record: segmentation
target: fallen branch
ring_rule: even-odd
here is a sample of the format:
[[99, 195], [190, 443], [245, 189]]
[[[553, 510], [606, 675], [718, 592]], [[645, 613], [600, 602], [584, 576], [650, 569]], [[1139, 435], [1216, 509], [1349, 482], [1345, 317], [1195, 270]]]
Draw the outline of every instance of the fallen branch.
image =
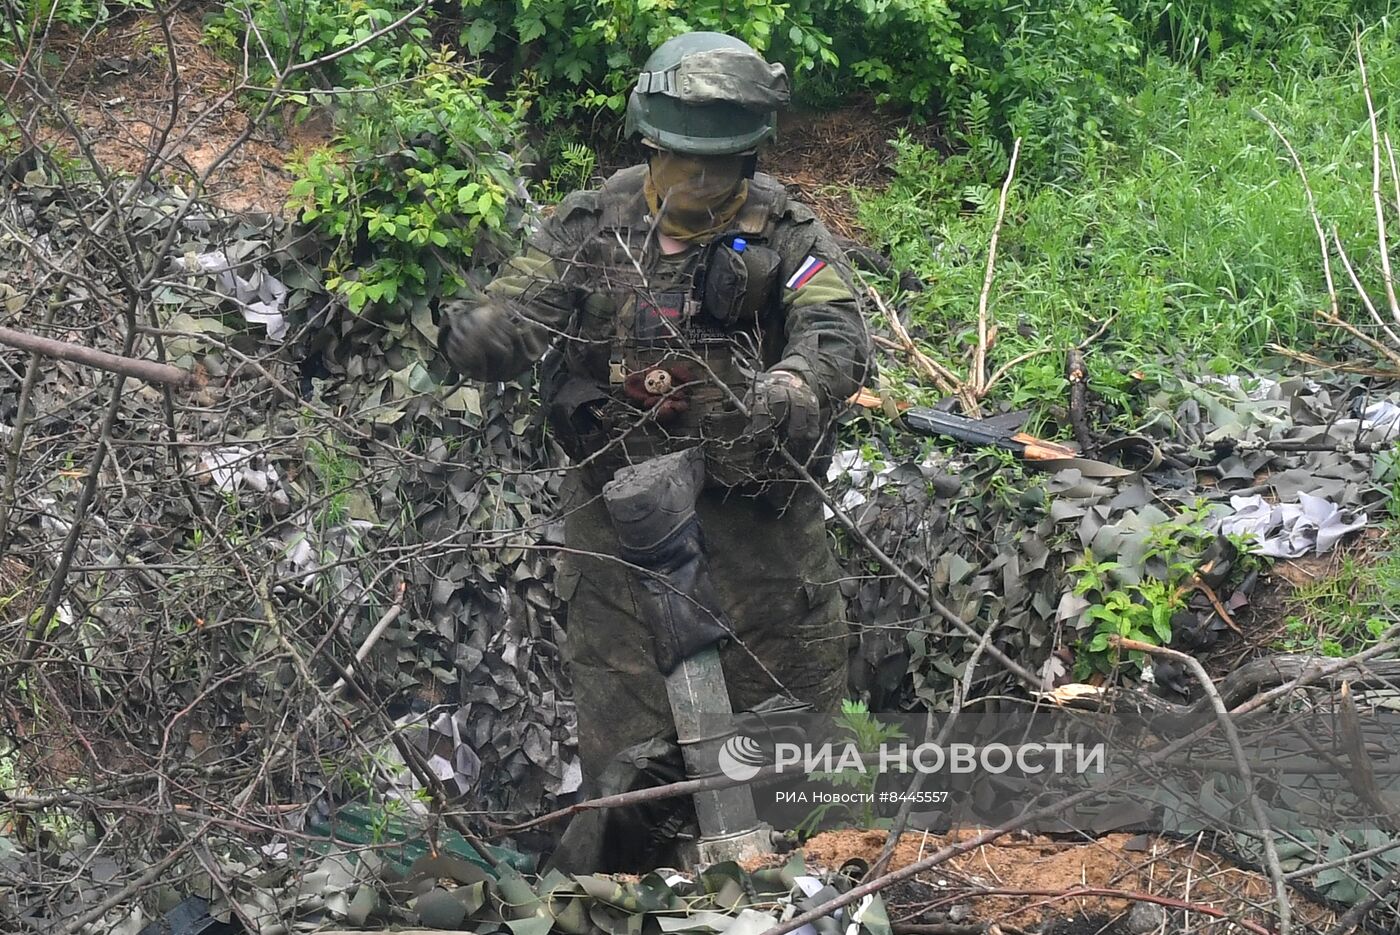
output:
[[[1066, 810], [1091, 799], [1111, 787], [1110, 781], [1104, 780], [1086, 789], [1043, 807], [1026, 812], [993, 828], [960, 842], [946, 846], [934, 854], [862, 884], [809, 910], [770, 928], [759, 935], [785, 935], [894, 884], [912, 878], [944, 863], [958, 855], [981, 847], [1040, 819], [1062, 815]], [[1255, 695], [1229, 711], [1235, 717], [1250, 713], [1289, 695], [1293, 691], [1345, 670], [1361, 667], [1371, 659], [1395, 652], [1400, 634], [1400, 624], [1387, 629], [1374, 645], [1349, 658], [1333, 660], [1318, 668], [1309, 667], [1281, 685]], [[1143, 759], [1142, 765], [1149, 766], [1167, 761], [1218, 724], [1213, 722], [1151, 753]]]
[[1273, 885], [1281, 935], [1289, 935], [1291, 928], [1291, 909], [1287, 893], [1287, 886], [1266, 812], [1257, 795], [1253, 774], [1237, 730], [1231, 718], [1228, 708], [1211, 678], [1202, 665], [1194, 656], [1164, 647], [1110, 635], [1109, 644], [1121, 649], [1138, 651], [1171, 659], [1187, 667], [1201, 686], [1210, 702], [1237, 766], [1240, 778], [1254, 818], [1261, 833], [1266, 867]]
[[1347, 935], [1359, 929], [1362, 919], [1383, 899], [1400, 884], [1400, 867], [1397, 867], [1366, 896], [1353, 905], [1337, 922], [1329, 931], [1327, 935]]
[[1339, 319], [1334, 320], [1324, 317], [1325, 321], [1351, 333], [1385, 356], [1393, 356], [1398, 369], [1390, 370], [1369, 365], [1344, 362], [1330, 362], [1308, 353], [1298, 351], [1275, 344], [1267, 345], [1268, 349], [1285, 357], [1323, 369], [1344, 373], [1358, 374], [1386, 380], [1400, 380], [1400, 355], [1361, 332], [1350, 323]]
[[492, 838], [520, 832], [571, 817], [583, 812], [623, 807], [742, 785], [757, 784], [764, 780], [778, 775], [779, 769], [775, 766], [768, 766], [760, 769], [752, 779], [738, 780], [721, 775], [681, 781], [599, 797], [570, 805], [520, 823], [504, 825], [484, 819], [490, 829]]
[[0, 343], [43, 356], [71, 361], [86, 366], [152, 383], [184, 387], [196, 385], [197, 379], [195, 375], [170, 365], [148, 360], [117, 355], [85, 346], [43, 337], [0, 326]]
[[981, 414], [976, 397], [968, 385], [945, 367], [922, 352], [915, 343], [900, 319], [897, 312], [887, 307], [879, 293], [867, 283], [867, 290], [881, 313], [889, 323], [898, 340], [898, 344], [877, 337], [877, 342], [903, 351], [909, 355], [916, 367], [924, 373], [943, 394], [958, 398], [966, 415], [971, 418], [980, 418]]
[[346, 680], [354, 676], [356, 666], [363, 662], [386, 631], [401, 614], [406, 590], [406, 582], [400, 582], [396, 590], [395, 601], [388, 611], [386, 611], [355, 653], [352, 662], [343, 668], [344, 673], [333, 685], [330, 693], [333, 698], [348, 684]]
[[1356, 794], [1376, 815], [1378, 824], [1385, 830], [1394, 833], [1400, 830], [1400, 819], [1385, 801], [1377, 782], [1370, 755], [1366, 748], [1350, 681], [1344, 681], [1339, 694], [1339, 717], [1340, 737], [1351, 768], [1347, 775]]

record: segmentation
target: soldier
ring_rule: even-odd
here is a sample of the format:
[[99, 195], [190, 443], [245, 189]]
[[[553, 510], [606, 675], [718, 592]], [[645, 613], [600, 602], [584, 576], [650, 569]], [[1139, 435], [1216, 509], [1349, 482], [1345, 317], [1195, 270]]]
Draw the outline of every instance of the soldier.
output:
[[[620, 751], [666, 732], [672, 721], [663, 676], [685, 654], [714, 639], [716, 620], [727, 640], [720, 658], [736, 711], [779, 695], [829, 711], [846, 691], [847, 627], [819, 500], [792, 469], [788, 454], [818, 470], [831, 449], [833, 419], [863, 379], [869, 358], [868, 336], [841, 249], [808, 208], [788, 198], [781, 184], [755, 170], [758, 147], [776, 137], [776, 110], [788, 101], [787, 73], [741, 41], [719, 33], [692, 32], [663, 43], [647, 60], [629, 100], [626, 128], [647, 146], [647, 163], [617, 172], [597, 190], [570, 194], [485, 291], [485, 301], [445, 303], [438, 346], [469, 379], [513, 379], [556, 345], [541, 379], [551, 432], [573, 461], [564, 486], [566, 556], [556, 583], [567, 606], [567, 651], [577, 709], [580, 754], [589, 793], [620, 791], [606, 778]], [[663, 456], [669, 477], [696, 505], [649, 518], [619, 541], [620, 520], [601, 492], [620, 468]], [[665, 576], [667, 593], [639, 585], [636, 567]], [[604, 863], [625, 864], [613, 841]]]

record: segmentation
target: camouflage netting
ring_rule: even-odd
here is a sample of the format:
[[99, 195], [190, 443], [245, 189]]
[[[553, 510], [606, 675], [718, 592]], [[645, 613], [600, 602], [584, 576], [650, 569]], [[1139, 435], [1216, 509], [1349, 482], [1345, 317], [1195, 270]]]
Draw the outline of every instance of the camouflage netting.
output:
[[[43, 651], [49, 676], [82, 692], [82, 713], [102, 718], [137, 748], [150, 740], [150, 728], [181, 712], [161, 754], [181, 758], [192, 733], [206, 763], [277, 746], [288, 708], [316, 702], [296, 670], [306, 663], [327, 688], [385, 614], [396, 616], [356, 676], [392, 717], [448, 702], [473, 755], [457, 776], [489, 807], [528, 810], [578, 787], [567, 686], [559, 678], [558, 602], [551, 591], [554, 489], [550, 448], [532, 422], [528, 389], [461, 387], [445, 392], [426, 306], [404, 321], [355, 318], [320, 289], [315, 242], [278, 218], [237, 216], [197, 207], [172, 232], [170, 221], [184, 197], [177, 191], [143, 191], [122, 234], [144, 261], [156, 263], [153, 289], [137, 299], [141, 328], [134, 354], [151, 357], [157, 335], [170, 361], [203, 377], [198, 390], [175, 392], [168, 412], [161, 389], [128, 380], [117, 405], [111, 448]], [[18, 189], [4, 204], [6, 244], [0, 269], [7, 324], [111, 351], [121, 351], [123, 283], [72, 195], [35, 183]], [[16, 460], [9, 548], [36, 607], [61, 554], [102, 419], [111, 377], [70, 363], [45, 359], [36, 371], [22, 456]], [[13, 427], [29, 360], [24, 353], [5, 348], [0, 384], [0, 416]], [[9, 639], [20, 642], [24, 620], [11, 615]], [[44, 272], [48, 263], [76, 271], [67, 279]]]
[[[1047, 689], [1065, 676], [1077, 644], [1092, 631], [1091, 601], [1074, 591], [1075, 576], [1066, 572], [1089, 552], [1098, 563], [1116, 563], [1107, 573], [1110, 587], [1168, 577], [1168, 567], [1196, 549], [1204, 580], [1222, 589], [1227, 612], [1244, 607], [1258, 577], [1247, 573], [1235, 540], [1216, 533], [1247, 526], [1234, 518], [1248, 495], [1266, 493], [1284, 505], [1315, 497], [1336, 509], [1311, 523], [1325, 527], [1323, 536], [1298, 534], [1308, 553], [1326, 552], [1338, 539], [1325, 530], [1356, 529], [1378, 518], [1396, 476], [1392, 447], [1400, 427], [1400, 392], [1371, 390], [1351, 380], [1324, 386], [1298, 377], [1281, 381], [1263, 377], [1141, 386], [1144, 433], [1125, 448], [1125, 464], [1152, 468], [1127, 479], [1096, 480], [1073, 468], [1051, 473], [1030, 471], [1003, 456], [912, 452], [908, 437], [885, 432], [881, 445], [840, 452], [829, 474], [835, 493], [865, 535], [922, 580], [932, 580], [935, 594], [979, 633], [995, 626], [993, 643], [1044, 677]], [[873, 710], [945, 705], [979, 639], [961, 633], [890, 575], [873, 574], [859, 544], [847, 542], [849, 578], [843, 584], [861, 630], [852, 686], [870, 695]], [[1207, 650], [1228, 628], [1207, 596], [1198, 592], [1174, 625], [1174, 646], [1191, 651]], [[984, 661], [973, 683], [986, 690], [1015, 683], [994, 661]], [[1337, 450], [1291, 452], [1267, 447], [1309, 445]]]

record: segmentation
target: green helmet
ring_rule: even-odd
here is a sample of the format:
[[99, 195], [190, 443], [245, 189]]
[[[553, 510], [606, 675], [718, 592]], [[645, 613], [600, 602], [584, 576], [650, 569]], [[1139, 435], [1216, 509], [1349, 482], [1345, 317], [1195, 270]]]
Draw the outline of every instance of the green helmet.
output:
[[647, 60], [629, 99], [626, 120], [626, 135], [639, 134], [661, 148], [690, 155], [725, 155], [745, 152], [776, 136], [776, 109], [789, 101], [788, 77], [782, 64], [769, 64], [757, 51], [739, 39], [717, 32], [689, 32], [664, 42]]

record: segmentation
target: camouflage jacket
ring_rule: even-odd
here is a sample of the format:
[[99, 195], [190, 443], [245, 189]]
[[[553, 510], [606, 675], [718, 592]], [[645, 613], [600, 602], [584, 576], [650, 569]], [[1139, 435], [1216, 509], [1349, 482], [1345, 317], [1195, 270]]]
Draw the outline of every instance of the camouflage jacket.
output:
[[[545, 376], [545, 399], [554, 434], [571, 456], [618, 463], [702, 442], [731, 442], [742, 433], [744, 421], [737, 409], [756, 371], [778, 368], [795, 372], [815, 391], [829, 419], [862, 383], [869, 363], [869, 338], [842, 251], [810, 209], [788, 198], [781, 184], [761, 173], [750, 181], [748, 198], [726, 235], [678, 254], [662, 255], [643, 192], [645, 165], [615, 173], [599, 190], [570, 194], [532, 238], [526, 250], [508, 262], [486, 291], [493, 300], [514, 312], [524, 354], [559, 341]], [[598, 454], [611, 447], [616, 458]]]

